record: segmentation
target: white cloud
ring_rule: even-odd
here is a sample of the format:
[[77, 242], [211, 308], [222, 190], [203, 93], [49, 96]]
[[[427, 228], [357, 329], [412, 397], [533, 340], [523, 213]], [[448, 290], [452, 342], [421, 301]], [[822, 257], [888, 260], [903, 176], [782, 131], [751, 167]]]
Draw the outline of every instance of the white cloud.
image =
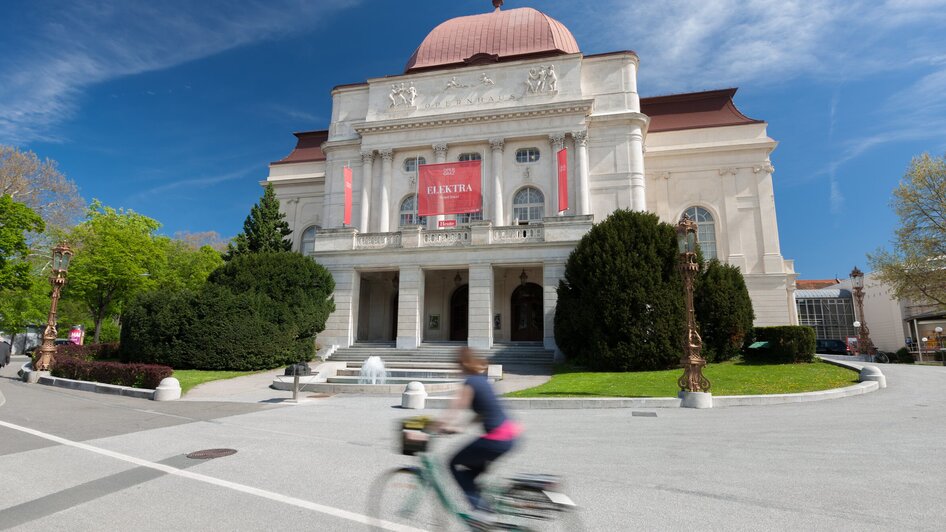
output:
[[137, 201], [146, 199], [165, 192], [181, 189], [200, 189], [226, 182], [240, 180], [244, 178], [252, 172], [259, 170], [259, 165], [253, 165], [222, 174], [189, 178], [170, 182], [143, 191], [131, 197], [131, 201]]
[[238, 5], [222, 0], [174, 0], [162, 2], [103, 0], [88, 2], [70, 2], [64, 0], [43, 8], [45, 20], [35, 27], [19, 28], [18, 49], [0, 57], [0, 142], [22, 144], [37, 140], [55, 140], [54, 126], [73, 115], [77, 109], [81, 95], [89, 87], [115, 78], [168, 68], [265, 39], [276, 38], [316, 25], [327, 13], [354, 3], [358, 0], [338, 0], [311, 2], [304, 0], [252, 0]]

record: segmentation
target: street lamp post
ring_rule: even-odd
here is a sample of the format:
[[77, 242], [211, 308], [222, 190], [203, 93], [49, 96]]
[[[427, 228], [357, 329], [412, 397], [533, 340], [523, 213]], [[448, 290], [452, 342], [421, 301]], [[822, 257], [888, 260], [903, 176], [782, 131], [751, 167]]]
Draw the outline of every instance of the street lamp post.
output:
[[683, 339], [683, 354], [681, 361], [685, 372], [678, 380], [678, 384], [681, 390], [687, 392], [708, 392], [711, 385], [710, 381], [703, 375], [702, 370], [706, 363], [705, 359], [701, 356], [702, 340], [697, 330], [694, 306], [694, 281], [699, 268], [696, 258], [696, 238], [697, 224], [684, 213], [677, 226], [677, 235], [680, 259], [679, 267], [684, 284], [687, 321], [686, 329]]
[[860, 319], [859, 322], [855, 322], [855, 327], [857, 327], [858, 341], [858, 352], [870, 356], [874, 354], [876, 350], [873, 345], [869, 335], [869, 331], [864, 314], [863, 300], [864, 298], [864, 274], [855, 266], [850, 275], [855, 301]]
[[55, 349], [55, 341], [57, 337], [57, 310], [62, 288], [66, 282], [66, 275], [73, 252], [66, 244], [60, 244], [52, 250], [52, 264], [50, 280], [52, 287], [51, 306], [43, 336], [42, 346], [37, 350], [39, 354], [32, 365], [36, 371], [49, 371], [54, 361]]

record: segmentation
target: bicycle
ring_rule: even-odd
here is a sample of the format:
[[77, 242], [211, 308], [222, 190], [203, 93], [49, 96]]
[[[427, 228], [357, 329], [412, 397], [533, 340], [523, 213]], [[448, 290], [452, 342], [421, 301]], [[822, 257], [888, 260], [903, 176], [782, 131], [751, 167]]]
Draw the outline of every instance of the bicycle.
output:
[[428, 431], [430, 419], [420, 417], [403, 420], [401, 431], [401, 454], [417, 456], [421, 465], [399, 467], [382, 474], [374, 483], [369, 494], [369, 516], [377, 520], [373, 526], [378, 527], [381, 522], [400, 524], [432, 530], [448, 530], [451, 524], [460, 524], [467, 530], [479, 531], [490, 530], [523, 531], [550, 530], [581, 530], [576, 504], [561, 491], [561, 480], [558, 476], [542, 474], [519, 475], [507, 478], [503, 484], [484, 487], [483, 495], [490, 503], [494, 513], [488, 518], [470, 513], [461, 507], [448, 492], [447, 486], [441, 479], [437, 460], [426, 451], [432, 437], [437, 434]]

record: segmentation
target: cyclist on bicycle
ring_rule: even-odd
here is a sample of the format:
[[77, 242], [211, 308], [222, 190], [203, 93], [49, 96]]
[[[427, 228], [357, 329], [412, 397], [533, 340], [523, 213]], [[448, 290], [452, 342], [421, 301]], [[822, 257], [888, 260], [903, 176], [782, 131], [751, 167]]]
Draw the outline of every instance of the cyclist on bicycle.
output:
[[477, 355], [469, 348], [465, 347], [458, 352], [458, 361], [466, 376], [463, 388], [454, 401], [449, 412], [437, 424], [442, 432], [456, 432], [453, 424], [465, 410], [472, 409], [477, 415], [477, 419], [482, 422], [485, 433], [458, 452], [450, 462], [451, 472], [474, 509], [491, 511], [486, 502], [481, 499], [479, 489], [476, 483], [476, 478], [487, 470], [490, 464], [514, 447], [522, 429], [517, 423], [508, 418], [485, 374], [488, 363], [485, 358]]

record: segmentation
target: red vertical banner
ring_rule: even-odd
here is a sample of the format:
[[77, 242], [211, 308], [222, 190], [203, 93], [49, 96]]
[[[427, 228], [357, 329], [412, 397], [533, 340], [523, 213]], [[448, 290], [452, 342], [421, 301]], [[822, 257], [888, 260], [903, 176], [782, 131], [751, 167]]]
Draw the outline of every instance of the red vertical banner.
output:
[[560, 213], [568, 209], [568, 190], [567, 167], [567, 149], [563, 149], [557, 152], [558, 182], [558, 212]]
[[343, 224], [347, 226], [351, 225], [352, 197], [352, 169], [347, 166], [343, 169], [344, 189], [344, 205]]

